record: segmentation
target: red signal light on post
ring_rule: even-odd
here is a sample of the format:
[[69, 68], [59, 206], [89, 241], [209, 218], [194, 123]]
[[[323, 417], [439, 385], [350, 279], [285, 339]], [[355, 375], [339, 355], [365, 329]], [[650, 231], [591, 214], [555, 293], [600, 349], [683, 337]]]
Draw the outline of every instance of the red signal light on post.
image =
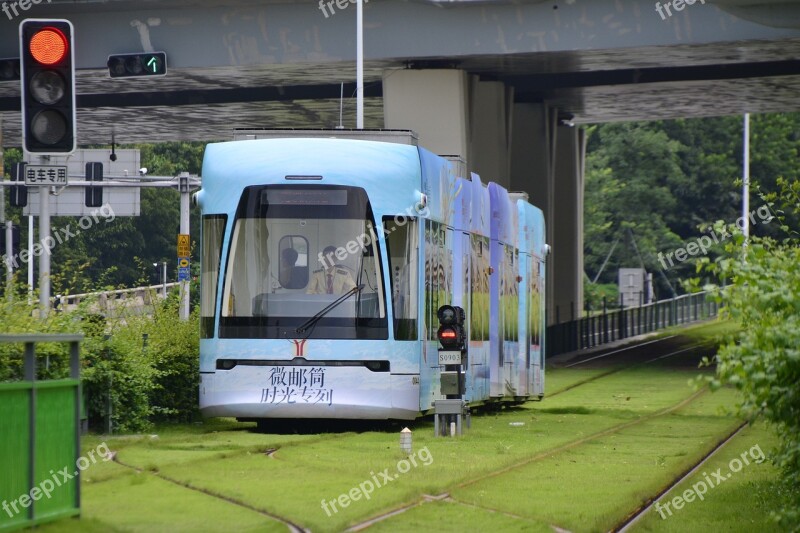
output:
[[444, 331], [440, 331], [439, 335], [440, 339], [454, 340], [458, 337], [456, 333], [453, 329], [447, 328], [442, 330]]
[[67, 55], [69, 51], [69, 45], [66, 36], [59, 29], [52, 27], [47, 27], [42, 29], [32, 36], [29, 43], [29, 47], [30, 53], [34, 60], [43, 65], [55, 65], [62, 61]]
[[20, 25], [19, 31], [20, 43], [20, 67], [23, 146], [28, 152], [45, 155], [68, 154], [75, 150], [77, 131], [75, 87], [74, 42], [74, 28], [67, 19], [26, 19]]

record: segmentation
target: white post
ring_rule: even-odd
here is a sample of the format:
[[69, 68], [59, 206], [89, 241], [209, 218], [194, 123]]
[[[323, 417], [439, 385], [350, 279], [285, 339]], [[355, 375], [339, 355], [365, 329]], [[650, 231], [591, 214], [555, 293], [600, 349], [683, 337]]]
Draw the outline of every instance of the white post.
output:
[[357, 0], [357, 129], [364, 129], [363, 93], [363, 5], [363, 0]]
[[749, 238], [749, 183], [750, 179], [749, 162], [749, 113], [745, 113], [744, 118], [743, 149], [743, 183], [742, 216], [744, 223], [743, 231], [744, 239], [744, 249], [746, 250]]
[[[190, 234], [190, 204], [189, 173], [182, 173], [179, 177], [180, 204], [180, 234]], [[180, 281], [180, 320], [188, 320], [190, 311], [190, 285], [189, 281]]]
[[163, 294], [165, 301], [167, 297], [167, 261], [165, 261], [161, 264], [163, 264], [163, 270], [162, 274], [163, 278], [162, 277], [163, 285]]
[[13, 298], [13, 289], [12, 285], [13, 273], [13, 263], [10, 259], [12, 258], [13, 250], [12, 242], [13, 236], [13, 230], [12, 221], [8, 220], [5, 224], [6, 239], [5, 252], [7, 260], [6, 263], [6, 284], [7, 298], [10, 302]]

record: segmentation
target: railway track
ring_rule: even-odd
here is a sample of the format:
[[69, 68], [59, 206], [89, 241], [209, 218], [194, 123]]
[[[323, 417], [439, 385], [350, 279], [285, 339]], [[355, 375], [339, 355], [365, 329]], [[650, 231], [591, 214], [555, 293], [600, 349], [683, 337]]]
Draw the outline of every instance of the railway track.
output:
[[[632, 421], [624, 422], [592, 434], [544, 451], [517, 463], [454, 485], [453, 489], [466, 487], [487, 479], [498, 476], [569, 450], [597, 439], [605, 437], [669, 414], [687, 406], [706, 393], [707, 389], [703, 388], [676, 404], [654, 413], [642, 416]], [[431, 501], [445, 500], [462, 505], [475, 507], [475, 504], [461, 501], [451, 496], [450, 490], [438, 495], [424, 495], [420, 498], [403, 506], [351, 526], [346, 532], [361, 532], [378, 523]], [[747, 424], [742, 424], [732, 434], [727, 436], [719, 443], [694, 466], [689, 470], [621, 522], [614, 531], [634, 522], [644, 515], [659, 498], [704, 464], [710, 457], [741, 430]], [[614, 368], [609, 371], [571, 385], [546, 397], [550, 397], [570, 391], [613, 374], [632, 368], [646, 365], [695, 350], [699, 350], [713, 342], [703, 342], [693, 344], [645, 360], [631, 366]], [[635, 350], [676, 337], [676, 335], [639, 344], [620, 348], [569, 364], [563, 368], [567, 368]], [[489, 507], [485, 509], [504, 514], [509, 514]], [[551, 524], [555, 530], [566, 531], [567, 530]]]
[[[272, 513], [238, 500], [219, 493], [196, 487], [184, 482], [169, 477], [164, 475], [159, 472], [148, 472], [152, 475], [186, 489], [194, 491], [249, 510], [284, 524], [291, 533], [310, 533], [310, 530], [282, 516]], [[143, 473], [144, 470], [119, 460], [115, 453], [113, 461], [121, 466], [132, 470], [138, 473]]]
[[611, 530], [614, 533], [621, 533], [627, 531], [655, 505], [658, 503], [659, 499], [696, 472], [710, 459], [749, 424], [745, 421], [735, 429], [732, 433], [716, 444], [714, 448], [705, 455], [694, 465], [657, 494], [648, 500], [645, 504], [625, 518]]
[[[351, 526], [347, 531], [363, 531], [378, 523], [429, 502], [445, 500], [456, 504], [475, 507], [473, 503], [462, 501], [451, 495], [452, 491], [507, 473], [599, 439], [672, 413], [689, 405], [706, 393], [708, 389], [702, 389], [672, 405], [655, 412], [644, 414], [633, 420], [629, 420], [542, 451], [509, 465], [454, 484], [448, 489], [439, 494], [425, 494], [411, 501]], [[710, 343], [698, 343], [677, 347], [671, 346], [666, 350], [663, 342], [671, 340], [674, 336], [625, 347], [572, 362], [563, 368], [575, 368], [581, 365], [614, 364], [630, 361], [633, 356], [638, 361], [634, 364], [614, 367], [605, 372], [569, 386], [546, 396], [550, 397], [563, 394], [622, 371], [651, 364], [702, 349]], [[284, 524], [292, 532], [304, 532], [310, 530], [288, 518], [252, 505], [233, 497], [193, 485], [153, 471], [155, 476], [187, 489], [199, 492], [230, 504], [251, 510]], [[620, 530], [643, 516], [654, 502], [692, 472], [687, 472], [623, 520], [615, 530]], [[642, 360], [637, 352], [647, 345], [650, 350], [657, 347], [666, 352]], [[321, 435], [314, 442], [334, 440], [342, 436], [336, 433]], [[138, 467], [125, 463], [115, 458], [116, 463], [141, 472]], [[713, 453], [713, 451], [703, 457], [694, 468], [699, 468]], [[295, 443], [290, 446], [302, 446], [307, 443]], [[496, 512], [509, 514], [502, 511], [491, 509]], [[271, 452], [280, 454], [280, 449]], [[715, 450], [719, 449], [722, 445], [718, 445]]]
[[[630, 368], [639, 367], [695, 350], [700, 350], [715, 343], [709, 341], [694, 344], [648, 359], [634, 363], [629, 366], [617, 366], [599, 374], [580, 381], [558, 390], [552, 393], [546, 394], [546, 397], [553, 397], [576, 388]], [[597, 360], [631, 351], [637, 350], [644, 346], [674, 338], [676, 336], [670, 336], [645, 343], [616, 349], [610, 352], [604, 353], [566, 365], [560, 368], [573, 368], [579, 365], [597, 361]]]

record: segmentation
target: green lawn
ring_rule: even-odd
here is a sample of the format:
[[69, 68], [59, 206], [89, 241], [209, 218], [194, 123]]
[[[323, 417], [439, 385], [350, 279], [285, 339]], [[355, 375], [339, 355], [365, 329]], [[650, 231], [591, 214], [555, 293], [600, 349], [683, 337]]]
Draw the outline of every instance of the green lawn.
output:
[[[769, 451], [778, 443], [777, 436], [760, 424], [747, 427], [733, 439], [694, 474], [659, 499], [660, 512], [654, 507], [632, 527], [632, 531], [684, 532], [690, 529], [701, 531], [782, 531], [770, 518], [770, 512], [777, 511], [782, 497], [779, 487], [776, 483], [777, 469], [769, 462]], [[741, 460], [741, 453], [747, 454], [749, 464], [743, 465], [738, 472], [730, 472], [730, 462], [735, 459]], [[711, 489], [704, 477], [706, 473], [713, 484], [718, 482], [713, 475], [718, 469], [726, 480]], [[676, 509], [672, 503], [667, 509], [664, 505], [685, 494], [692, 500], [679, 503], [681, 509]], [[761, 456], [762, 451], [768, 460], [756, 462]], [[698, 492], [703, 493], [702, 500], [697, 497]], [[694, 495], [686, 494], [687, 489], [693, 491]], [[735, 462], [734, 469], [740, 468]]]
[[[561, 369], [548, 374], [548, 392], [569, 389], [543, 401], [474, 416], [471, 430], [459, 438], [434, 438], [431, 419], [412, 422], [416, 467], [399, 450], [399, 433], [393, 429], [308, 435], [254, 433], [251, 425], [216, 419], [201, 424], [158, 428], [156, 435], [116, 436], [104, 439], [121, 464], [101, 461], [83, 473], [83, 519], [64, 521], [41, 528], [48, 533], [64, 531], [147, 531], [286, 530], [271, 514], [316, 531], [338, 531], [398, 509], [409, 508], [370, 527], [378, 531], [416, 531], [425, 528], [447, 531], [545, 531], [553, 525], [573, 531], [607, 531], [681, 475], [741, 423], [723, 410], [735, 402], [735, 393], [727, 388], [714, 393], [695, 389], [691, 382], [698, 372], [640, 365], [583, 383], [606, 370]], [[737, 474], [703, 503], [695, 503], [666, 520], [649, 516], [635, 527], [650, 530], [687, 530], [702, 512], [710, 530], [742, 528], [741, 513], [752, 513], [749, 529], [769, 528], [768, 512], [776, 506], [774, 494], [767, 489], [776, 473], [764, 464]], [[757, 438], [766, 452], [775, 439], [762, 429]], [[84, 449], [95, 448], [104, 437], [85, 437]], [[726, 449], [738, 454], [747, 445], [734, 442]], [[755, 506], [752, 498], [761, 498], [763, 505]]]

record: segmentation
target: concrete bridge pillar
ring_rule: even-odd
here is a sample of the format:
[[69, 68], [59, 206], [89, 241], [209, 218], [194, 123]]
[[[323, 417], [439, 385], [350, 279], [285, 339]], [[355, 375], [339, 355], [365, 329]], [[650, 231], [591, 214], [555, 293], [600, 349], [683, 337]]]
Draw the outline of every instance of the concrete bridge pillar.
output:
[[463, 156], [469, 170], [478, 173], [484, 182], [494, 181], [513, 191], [527, 192], [532, 203], [544, 210], [547, 227], [547, 241], [552, 247], [552, 255], [548, 258], [547, 283], [549, 289], [547, 299], [548, 323], [555, 323], [557, 313], [561, 322], [580, 316], [583, 305], [583, 189], [585, 146], [584, 131], [558, 123], [558, 110], [541, 103], [513, 103], [514, 91], [500, 82], [487, 82], [456, 69], [386, 71], [383, 77], [384, 127], [394, 129], [410, 129], [418, 132], [421, 145], [437, 154]]
[[507, 87], [501, 82], [485, 82], [460, 70], [450, 69], [433, 69], [429, 70], [411, 70], [387, 71], [383, 78], [384, 124], [386, 128], [415, 130], [419, 135], [420, 145], [440, 155], [459, 155], [465, 160], [469, 171], [478, 173], [484, 182], [493, 181], [507, 187], [509, 183], [510, 166], [511, 116], [513, 105], [513, 89]]
[[470, 86], [469, 154], [468, 169], [479, 174], [484, 182], [493, 181], [508, 188], [510, 184], [510, 164], [512, 131], [513, 87], [506, 87], [504, 83], [492, 81], [479, 81], [477, 76], [472, 76]]
[[585, 143], [584, 130], [559, 124], [558, 110], [543, 103], [518, 103], [514, 105], [511, 151], [511, 177], [510, 190], [527, 192], [532, 203], [543, 209], [547, 226], [547, 241], [553, 249], [547, 265], [547, 302], [548, 324], [556, 323], [556, 316], [561, 321], [579, 317], [583, 307], [583, 202]]
[[552, 243], [553, 252], [550, 267], [554, 274], [553, 283], [550, 287], [554, 297], [555, 314], [551, 314], [551, 324], [556, 320], [556, 314], [561, 322], [581, 317], [583, 306], [583, 210], [584, 188], [585, 130], [579, 128], [559, 125], [557, 131], [553, 215], [554, 237]]
[[433, 152], [442, 155], [461, 155], [467, 162], [469, 157], [468, 127], [469, 123], [469, 77], [464, 71], [452, 69], [442, 70], [397, 70], [384, 72], [383, 80], [384, 127], [391, 129], [409, 129], [418, 132], [420, 145]]

